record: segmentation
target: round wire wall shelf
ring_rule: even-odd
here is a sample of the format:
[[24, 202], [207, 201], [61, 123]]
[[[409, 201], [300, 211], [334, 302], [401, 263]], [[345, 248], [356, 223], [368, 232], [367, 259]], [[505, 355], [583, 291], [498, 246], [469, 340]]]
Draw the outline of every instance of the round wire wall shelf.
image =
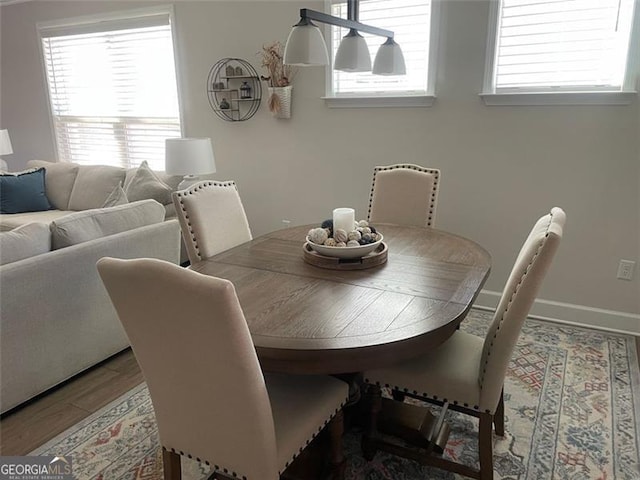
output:
[[260, 107], [262, 95], [262, 87], [260, 79], [256, 71], [247, 61], [237, 58], [224, 58], [214, 64], [209, 73], [207, 81], [207, 94], [210, 106], [217, 116], [227, 121], [243, 121], [252, 117]]

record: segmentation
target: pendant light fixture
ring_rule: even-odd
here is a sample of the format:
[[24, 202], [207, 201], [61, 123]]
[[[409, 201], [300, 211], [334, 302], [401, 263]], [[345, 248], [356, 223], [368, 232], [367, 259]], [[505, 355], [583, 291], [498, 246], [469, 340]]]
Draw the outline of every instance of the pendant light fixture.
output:
[[349, 32], [343, 39], [336, 54], [334, 69], [350, 72], [372, 71], [371, 59], [366, 41], [359, 32], [369, 33], [387, 38], [378, 51], [372, 73], [383, 75], [403, 75], [407, 73], [402, 52], [399, 45], [393, 40], [394, 32], [376, 27], [360, 23], [358, 19], [359, 14], [358, 10], [359, 6], [358, 0], [347, 0], [348, 12], [348, 18], [344, 19], [313, 10], [305, 9], [300, 10], [301, 21], [294, 26], [290, 33], [285, 47], [284, 58], [284, 64], [305, 66], [316, 65], [325, 65], [329, 63], [326, 45], [321, 31], [312, 21], [348, 28]]
[[291, 31], [287, 40], [283, 56], [285, 64], [301, 66], [306, 66], [329, 65], [329, 58], [327, 48], [321, 30], [309, 19], [303, 16], [299, 23], [294, 26]]

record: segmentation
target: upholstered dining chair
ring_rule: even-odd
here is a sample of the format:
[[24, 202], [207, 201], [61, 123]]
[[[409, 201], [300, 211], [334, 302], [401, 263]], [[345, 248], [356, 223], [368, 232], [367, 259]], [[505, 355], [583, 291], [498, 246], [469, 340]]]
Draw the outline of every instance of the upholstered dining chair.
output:
[[331, 442], [331, 464], [339, 478], [344, 464], [341, 445], [342, 423], [342, 407], [348, 397], [348, 384], [329, 376], [301, 376], [263, 373], [233, 284], [226, 280], [208, 276], [157, 259], [140, 259], [126, 260], [103, 258], [97, 263], [99, 273], [127, 334], [146, 381], [155, 412], [160, 440], [163, 448], [164, 479], [181, 479], [181, 457], [186, 456], [211, 466], [217, 478], [277, 480], [280, 474], [328, 423]]
[[566, 216], [561, 208], [553, 208], [550, 213], [539, 219], [535, 224], [519, 253], [504, 289], [485, 339], [457, 330], [443, 345], [421, 357], [385, 368], [364, 372], [365, 381], [373, 391], [372, 417], [369, 432], [363, 443], [367, 457], [374, 455], [377, 447], [387, 450], [387, 446], [377, 439], [376, 427], [377, 417], [380, 407], [380, 385], [414, 398], [443, 405], [443, 414], [447, 407], [479, 418], [479, 470], [433, 455], [430, 448], [417, 454], [390, 448], [392, 452], [441, 468], [482, 480], [492, 480], [493, 474], [492, 423], [497, 435], [504, 435], [504, 411], [503, 388], [507, 367], [524, 322], [535, 299], [561, 240]]
[[374, 168], [368, 215], [368, 220], [372, 223], [392, 223], [403, 225], [432, 227], [435, 219], [440, 178], [440, 170], [411, 164], [398, 164], [386, 166], [378, 166]]
[[188, 256], [191, 264], [216, 254], [252, 239], [252, 235], [241, 199], [234, 181], [204, 181], [193, 185], [187, 189], [173, 192], [172, 197], [176, 210]]

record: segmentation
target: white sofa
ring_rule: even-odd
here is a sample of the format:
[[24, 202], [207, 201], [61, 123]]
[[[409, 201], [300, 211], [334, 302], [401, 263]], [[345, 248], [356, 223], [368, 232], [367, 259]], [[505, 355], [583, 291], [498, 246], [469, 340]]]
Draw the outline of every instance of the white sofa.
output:
[[37, 160], [27, 161], [28, 168], [45, 168], [45, 192], [52, 209], [43, 211], [6, 214], [0, 214], [0, 231], [6, 231], [31, 222], [42, 222], [47, 223], [73, 212], [104, 207], [109, 196], [120, 186], [129, 194], [128, 202], [146, 199], [154, 199], [165, 206], [165, 216], [167, 220], [176, 217], [170, 193], [175, 190], [183, 177], [167, 175], [163, 172], [152, 172], [146, 167], [127, 169], [118, 167], [98, 165], [80, 165], [72, 163], [62, 163]]
[[0, 412], [5, 412], [127, 347], [128, 341], [99, 277], [95, 265], [98, 259], [107, 256], [122, 258], [152, 257], [178, 263], [180, 252], [180, 230], [177, 220], [164, 221], [166, 208], [154, 200], [144, 200], [114, 207], [78, 212], [55, 219], [52, 223], [30, 223], [8, 232], [0, 232], [0, 377]]

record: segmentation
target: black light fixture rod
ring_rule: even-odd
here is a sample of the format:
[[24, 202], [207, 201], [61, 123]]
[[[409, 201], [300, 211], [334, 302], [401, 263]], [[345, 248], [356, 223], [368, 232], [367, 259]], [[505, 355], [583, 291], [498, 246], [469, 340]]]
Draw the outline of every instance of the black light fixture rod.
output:
[[305, 19], [314, 20], [322, 23], [339, 26], [344, 28], [353, 29], [359, 31], [389, 38], [394, 38], [394, 32], [376, 27], [371, 26], [355, 21], [329, 15], [325, 13], [304, 8], [300, 10], [300, 18]]
[[359, 5], [358, 0], [348, 0], [347, 8], [347, 18], [350, 20], [354, 21], [359, 22]]

